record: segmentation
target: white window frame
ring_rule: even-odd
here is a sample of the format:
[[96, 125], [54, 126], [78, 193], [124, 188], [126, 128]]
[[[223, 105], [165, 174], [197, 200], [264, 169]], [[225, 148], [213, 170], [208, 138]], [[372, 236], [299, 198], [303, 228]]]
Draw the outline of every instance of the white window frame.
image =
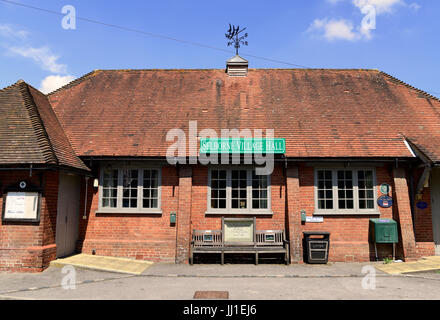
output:
[[[377, 190], [376, 171], [374, 167], [352, 167], [348, 168], [344, 167], [314, 167], [314, 202], [315, 208], [314, 215], [320, 215], [318, 216], [327, 215], [381, 215], [377, 204]], [[339, 209], [337, 175], [338, 170], [352, 171], [353, 185], [353, 193], [354, 209]], [[370, 209], [360, 209], [359, 206], [358, 177], [358, 171], [364, 171], [369, 169], [373, 174], [373, 197], [374, 208]], [[318, 171], [321, 170], [332, 171], [332, 182], [333, 204], [333, 209], [319, 209], [318, 204]]]
[[[212, 167], [208, 169], [207, 201], [207, 210], [204, 214], [218, 214], [235, 215], [239, 214], [250, 215], [269, 215], [273, 214], [271, 207], [271, 175], [267, 176], [267, 209], [252, 209], [252, 171], [255, 170], [255, 167]], [[247, 170], [247, 185], [246, 190], [247, 198], [247, 203], [248, 205], [246, 209], [231, 208], [232, 202], [232, 188], [231, 184], [232, 178], [232, 170]], [[226, 170], [226, 209], [211, 208], [211, 182], [212, 170]]]
[[[126, 165], [100, 165], [99, 182], [99, 189], [98, 187], [99, 198], [98, 213], [132, 214], [162, 214], [161, 205], [161, 189], [162, 185], [161, 180], [162, 169], [161, 166]], [[143, 178], [144, 170], [157, 170], [158, 174], [158, 208], [143, 208]], [[123, 170], [138, 170], [137, 202], [137, 208], [126, 208], [122, 207], [123, 201]], [[117, 200], [117, 208], [105, 207], [102, 206], [103, 186], [103, 174], [105, 169], [112, 170], [118, 170]]]

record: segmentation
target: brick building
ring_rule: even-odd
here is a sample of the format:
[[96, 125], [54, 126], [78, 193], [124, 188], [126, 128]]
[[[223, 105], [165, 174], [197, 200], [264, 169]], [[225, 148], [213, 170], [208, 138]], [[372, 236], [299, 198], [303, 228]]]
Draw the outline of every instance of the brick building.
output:
[[[0, 91], [0, 108], [3, 114], [29, 113], [30, 107], [25, 105], [33, 99], [33, 107], [39, 111], [56, 161], [40, 174], [46, 182], [46, 206], [58, 204], [58, 210], [42, 209], [41, 222], [29, 225], [2, 221], [0, 232], [2, 269], [13, 268], [18, 260], [25, 266], [41, 269], [56, 255], [58, 244], [55, 240], [63, 231], [55, 222], [62, 201], [72, 201], [72, 196], [59, 197], [60, 169], [74, 172], [78, 178], [75, 201], [79, 214], [75, 217], [78, 236], [66, 241], [76, 246], [76, 252], [169, 262], [188, 263], [192, 230], [221, 229], [222, 217], [256, 217], [256, 229], [285, 230], [290, 246], [290, 262], [303, 262], [302, 240], [304, 231], [320, 230], [331, 232], [330, 261], [370, 261], [376, 255], [368, 237], [370, 218], [392, 218], [398, 222], [399, 231], [398, 258], [408, 260], [434, 254], [440, 243], [440, 175], [436, 166], [440, 160], [440, 100], [378, 70], [287, 69], [248, 69], [246, 60], [236, 57], [228, 61], [226, 70], [96, 70], [45, 96], [21, 82]], [[285, 139], [285, 152], [274, 155], [273, 173], [265, 176], [256, 175], [256, 159], [249, 165], [241, 155], [241, 163], [231, 164], [203, 164], [191, 155], [200, 155], [200, 141], [209, 129], [220, 137], [222, 129], [247, 130], [251, 132], [273, 130], [275, 138]], [[36, 162], [15, 155], [43, 144], [25, 134], [17, 143], [11, 144], [10, 129], [14, 119], [9, 123], [1, 128], [0, 146], [14, 150], [9, 156], [21, 160], [13, 164], [23, 166], [21, 171], [0, 171], [1, 186], [38, 177], [34, 174], [29, 179], [30, 163], [36, 171]], [[174, 152], [174, 158], [167, 154], [178, 138], [169, 131], [184, 133], [184, 154]], [[390, 186], [391, 206], [378, 206], [382, 183]], [[30, 98], [12, 97], [10, 92], [29, 87]], [[0, 150], [1, 168], [12, 164], [7, 151]], [[303, 222], [301, 211], [309, 217], [322, 217], [321, 222]], [[23, 247], [26, 252], [16, 259], [11, 247]], [[381, 256], [391, 254], [387, 245], [378, 248]], [[58, 257], [73, 253], [71, 249], [58, 252]], [[50, 139], [50, 126], [60, 136]], [[50, 121], [44, 121], [44, 113], [50, 114]], [[29, 253], [33, 247], [39, 248], [37, 253]], [[35, 261], [44, 251], [42, 261]]]
[[[42, 271], [58, 255], [73, 253], [74, 248], [68, 246], [68, 238], [77, 239], [77, 233], [74, 218], [78, 221], [80, 177], [90, 175], [90, 171], [75, 154], [46, 96], [24, 82], [20, 81], [15, 84], [0, 91], [0, 157], [0, 194], [4, 200], [0, 202], [0, 210], [2, 214], [2, 221], [0, 227], [0, 271]], [[29, 216], [22, 212], [10, 202], [7, 210], [7, 201], [15, 201], [15, 206], [20, 208], [19, 201], [23, 204], [28, 200], [32, 202]]]

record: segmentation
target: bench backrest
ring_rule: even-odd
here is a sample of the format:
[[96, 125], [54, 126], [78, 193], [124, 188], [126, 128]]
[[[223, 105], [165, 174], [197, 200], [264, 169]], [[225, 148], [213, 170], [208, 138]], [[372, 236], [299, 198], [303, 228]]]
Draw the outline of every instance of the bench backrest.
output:
[[[224, 246], [223, 238], [222, 234], [222, 230], [193, 230], [192, 239], [194, 243], [194, 247], [220, 247]], [[255, 239], [254, 245], [258, 247], [283, 247], [285, 239], [285, 235], [284, 230], [256, 230]]]
[[283, 230], [257, 230], [256, 233], [256, 246], [278, 246], [283, 247], [285, 238]]
[[193, 234], [192, 236], [194, 243], [194, 247], [202, 247], [206, 246], [213, 247], [221, 247], [223, 246], [223, 242], [222, 231], [220, 230], [193, 230]]

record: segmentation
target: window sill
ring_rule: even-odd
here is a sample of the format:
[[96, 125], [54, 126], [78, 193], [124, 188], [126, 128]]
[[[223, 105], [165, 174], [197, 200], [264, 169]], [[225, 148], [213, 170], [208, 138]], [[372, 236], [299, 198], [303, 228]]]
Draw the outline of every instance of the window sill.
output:
[[315, 212], [314, 211], [313, 216], [335, 216], [344, 215], [361, 216], [378, 215], [382, 214], [378, 211], [359, 212], [347, 212], [339, 211], [335, 211], [333, 212]]
[[146, 210], [140, 211], [121, 210], [115, 211], [117, 210], [100, 210], [96, 211], [96, 214], [110, 214], [133, 215], [150, 215], [148, 214], [160, 215], [163, 213], [162, 210], [158, 209], [157, 210], [145, 211]]
[[266, 211], [248, 211], [244, 212], [236, 211], [209, 211], [209, 210], [204, 213], [207, 215], [251, 215], [249, 216], [256, 215], [273, 215], [273, 211], [270, 210]]

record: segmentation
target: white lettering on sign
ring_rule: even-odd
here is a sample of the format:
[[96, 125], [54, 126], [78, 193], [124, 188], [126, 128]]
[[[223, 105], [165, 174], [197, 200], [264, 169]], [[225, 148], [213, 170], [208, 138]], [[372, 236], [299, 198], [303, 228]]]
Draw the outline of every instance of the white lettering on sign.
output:
[[307, 216], [306, 218], [306, 222], [315, 223], [322, 223], [324, 221], [322, 216], [319, 217], [315, 216]]

